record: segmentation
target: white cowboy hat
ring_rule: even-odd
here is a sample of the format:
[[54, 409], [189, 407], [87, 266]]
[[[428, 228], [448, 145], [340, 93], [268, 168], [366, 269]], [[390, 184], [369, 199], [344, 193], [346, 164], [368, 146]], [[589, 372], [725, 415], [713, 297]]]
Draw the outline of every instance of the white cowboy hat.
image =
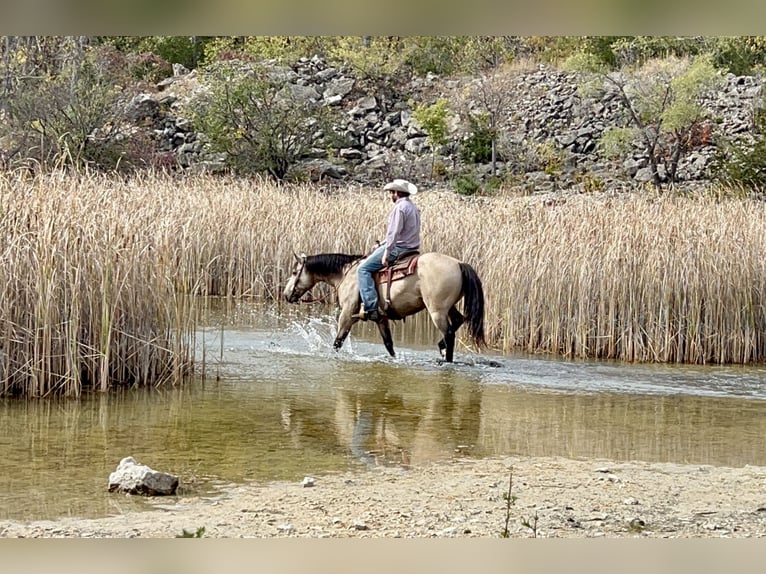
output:
[[383, 189], [387, 191], [398, 191], [414, 195], [418, 192], [418, 187], [406, 180], [402, 179], [394, 179], [393, 181], [385, 185]]

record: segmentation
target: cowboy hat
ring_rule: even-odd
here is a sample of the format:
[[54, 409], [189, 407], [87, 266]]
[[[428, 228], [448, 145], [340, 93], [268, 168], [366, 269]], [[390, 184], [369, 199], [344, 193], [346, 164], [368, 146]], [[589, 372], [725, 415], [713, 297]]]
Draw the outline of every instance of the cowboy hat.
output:
[[402, 179], [394, 179], [393, 181], [385, 185], [383, 189], [387, 191], [397, 191], [409, 194], [410, 195], [415, 195], [418, 191], [418, 187], [406, 180]]

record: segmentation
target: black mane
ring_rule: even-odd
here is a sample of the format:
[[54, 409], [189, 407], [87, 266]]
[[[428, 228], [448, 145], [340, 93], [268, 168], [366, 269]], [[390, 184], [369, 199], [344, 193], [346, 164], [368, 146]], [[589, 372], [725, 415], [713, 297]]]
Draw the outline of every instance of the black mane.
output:
[[364, 255], [355, 255], [336, 253], [327, 253], [307, 256], [305, 265], [308, 272], [313, 274], [326, 276], [342, 272], [347, 265], [365, 257]]

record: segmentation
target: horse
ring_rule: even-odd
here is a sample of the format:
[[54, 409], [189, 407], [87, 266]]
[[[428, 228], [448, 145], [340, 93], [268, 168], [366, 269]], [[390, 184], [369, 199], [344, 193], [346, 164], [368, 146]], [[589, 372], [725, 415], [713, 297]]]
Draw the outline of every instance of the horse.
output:
[[[464, 322], [476, 347], [485, 346], [484, 329], [484, 294], [481, 280], [472, 265], [436, 251], [409, 256], [402, 264], [407, 270], [397, 272], [403, 277], [386, 282], [390, 268], [386, 267], [375, 275], [380, 300], [384, 305], [385, 315], [377, 325], [385, 347], [391, 357], [396, 357], [389, 325], [390, 320], [402, 320], [425, 309], [443, 336], [438, 343], [440, 354], [446, 362], [453, 362], [456, 331]], [[293, 254], [296, 260], [283, 294], [288, 303], [296, 303], [318, 283], [323, 282], [335, 288], [340, 309], [337, 332], [333, 345], [336, 351], [341, 348], [352, 327], [360, 318], [358, 313], [361, 301], [357, 278], [357, 267], [366, 256], [340, 253], [325, 253], [307, 256]], [[455, 306], [463, 298], [463, 315]], [[392, 267], [402, 268], [398, 261]]]

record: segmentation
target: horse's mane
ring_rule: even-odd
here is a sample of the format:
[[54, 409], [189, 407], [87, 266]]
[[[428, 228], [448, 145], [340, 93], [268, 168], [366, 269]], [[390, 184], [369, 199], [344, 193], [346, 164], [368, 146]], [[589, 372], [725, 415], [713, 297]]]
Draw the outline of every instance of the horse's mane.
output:
[[356, 255], [337, 253], [327, 253], [308, 256], [306, 259], [306, 270], [311, 273], [319, 275], [328, 275], [340, 272], [349, 264], [364, 258], [364, 255]]

